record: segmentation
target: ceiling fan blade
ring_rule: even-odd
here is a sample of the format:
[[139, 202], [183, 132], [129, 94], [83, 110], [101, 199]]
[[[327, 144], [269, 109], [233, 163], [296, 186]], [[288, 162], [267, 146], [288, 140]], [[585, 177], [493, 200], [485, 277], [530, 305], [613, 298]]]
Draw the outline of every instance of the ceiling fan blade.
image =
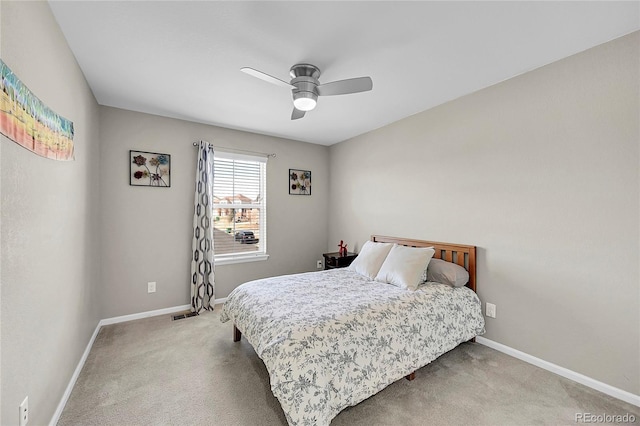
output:
[[247, 74], [265, 81], [280, 86], [291, 89], [295, 89], [296, 87], [284, 81], [272, 76], [260, 71], [247, 67], [241, 68], [241, 70]]
[[299, 110], [294, 107], [293, 112], [292, 110], [291, 120], [295, 120], [304, 117], [305, 113], [305, 111], [303, 111]]
[[359, 78], [355, 78], [331, 82], [322, 84], [317, 87], [319, 95], [324, 96], [338, 95], [356, 93], [372, 90], [373, 85], [371, 77], [361, 77]]

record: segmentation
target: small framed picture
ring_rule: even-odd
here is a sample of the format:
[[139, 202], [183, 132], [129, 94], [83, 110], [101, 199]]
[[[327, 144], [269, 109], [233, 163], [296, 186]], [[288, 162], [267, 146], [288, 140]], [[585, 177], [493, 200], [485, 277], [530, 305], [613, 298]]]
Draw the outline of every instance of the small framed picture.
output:
[[296, 195], [311, 195], [311, 171], [302, 170], [294, 169], [289, 169], [289, 194]]
[[130, 186], [137, 186], [160, 187], [171, 187], [171, 182], [170, 177], [171, 159], [170, 155], [158, 153], [130, 150], [129, 160], [130, 168]]

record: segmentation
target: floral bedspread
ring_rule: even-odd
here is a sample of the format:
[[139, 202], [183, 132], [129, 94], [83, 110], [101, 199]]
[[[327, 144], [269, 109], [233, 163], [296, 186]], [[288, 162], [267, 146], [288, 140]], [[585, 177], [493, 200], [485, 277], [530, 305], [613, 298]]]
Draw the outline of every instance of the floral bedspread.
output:
[[328, 425], [341, 410], [360, 402], [421, 367], [458, 345], [484, 332], [484, 323], [479, 300], [474, 292], [465, 287], [457, 288], [435, 283], [424, 284], [414, 292], [370, 280], [347, 269], [330, 270], [269, 278], [245, 283], [231, 293], [222, 310], [221, 322], [233, 321], [263, 361], [270, 375], [272, 392], [279, 400], [290, 425]]

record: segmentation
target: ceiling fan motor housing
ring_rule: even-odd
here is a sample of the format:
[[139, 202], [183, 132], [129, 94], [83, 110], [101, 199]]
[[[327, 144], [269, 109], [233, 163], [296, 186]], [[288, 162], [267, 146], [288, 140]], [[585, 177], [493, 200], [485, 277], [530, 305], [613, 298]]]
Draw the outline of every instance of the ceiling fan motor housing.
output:
[[297, 99], [308, 99], [312, 100], [311, 105], [314, 105], [309, 109], [313, 109], [317, 101], [318, 95], [317, 87], [319, 83], [318, 79], [320, 75], [320, 70], [315, 66], [308, 64], [296, 64], [291, 68], [290, 73], [292, 79], [290, 84], [297, 88], [292, 90], [294, 102], [295, 105]]
[[295, 78], [304, 76], [311, 77], [317, 81], [319, 78], [321, 73], [319, 69], [315, 66], [310, 64], [296, 64], [291, 67], [290, 72], [290, 76], [295, 79]]

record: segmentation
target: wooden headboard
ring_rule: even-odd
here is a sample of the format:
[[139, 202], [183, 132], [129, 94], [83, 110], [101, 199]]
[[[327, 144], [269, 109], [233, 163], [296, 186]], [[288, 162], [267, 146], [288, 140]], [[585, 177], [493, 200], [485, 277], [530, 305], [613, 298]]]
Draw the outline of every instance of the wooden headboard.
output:
[[372, 235], [370, 240], [374, 242], [391, 243], [395, 243], [401, 245], [412, 247], [429, 247], [433, 246], [435, 250], [434, 258], [440, 259], [457, 264], [465, 268], [469, 273], [469, 281], [466, 286], [475, 292], [476, 290], [476, 247], [471, 245], [466, 245], [447, 243], [427, 241], [377, 235]]

